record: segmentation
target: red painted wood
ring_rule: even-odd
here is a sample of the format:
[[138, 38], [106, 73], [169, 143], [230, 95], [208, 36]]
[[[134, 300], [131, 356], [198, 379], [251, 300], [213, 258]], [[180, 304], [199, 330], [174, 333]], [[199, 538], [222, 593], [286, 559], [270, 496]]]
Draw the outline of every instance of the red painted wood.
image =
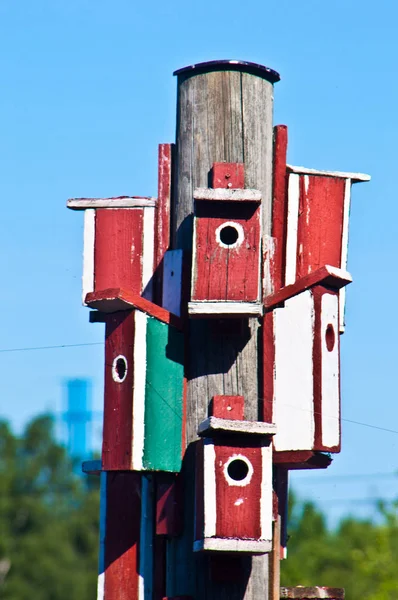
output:
[[[300, 194], [298, 224], [297, 253], [297, 266], [296, 277], [300, 278], [326, 264], [341, 268], [341, 256], [343, 221], [345, 182], [343, 178], [307, 175], [301, 175], [300, 180]], [[309, 184], [306, 190], [306, 180]]]
[[332, 458], [326, 454], [312, 451], [273, 451], [273, 463], [284, 467], [289, 470], [296, 470], [326, 468], [332, 463]]
[[281, 543], [280, 550], [280, 560], [284, 559], [286, 556], [286, 549], [288, 537], [287, 531], [288, 511], [288, 469], [281, 467], [274, 467], [274, 492], [276, 499], [276, 516], [280, 516], [281, 522], [281, 528], [280, 539]]
[[[194, 280], [192, 294], [192, 301], [208, 300], [233, 301], [257, 301], [259, 297], [260, 270], [259, 265], [260, 239], [260, 207], [251, 203], [244, 203], [237, 205], [230, 202], [206, 202], [196, 201], [195, 225], [196, 229], [196, 257], [194, 267]], [[227, 222], [232, 222], [242, 226], [244, 233], [244, 240], [237, 248], [222, 247], [216, 240], [216, 229]]]
[[140, 475], [136, 473], [107, 473], [107, 499], [105, 545], [105, 580], [104, 584], [106, 600], [131, 600], [138, 597], [139, 549], [140, 521], [141, 504], [140, 497], [140, 488], [141, 484]]
[[[105, 338], [105, 376], [102, 463], [103, 470], [131, 469], [131, 464], [133, 415], [133, 384], [134, 337], [135, 333], [134, 320], [134, 311], [125, 311], [107, 315]], [[112, 375], [112, 367], [114, 359], [121, 354], [127, 359], [127, 374], [125, 380], [121, 383], [115, 382]]]
[[182, 526], [182, 500], [180, 476], [176, 476], [158, 473], [156, 477], [156, 535], [166, 535], [171, 537], [175, 537], [181, 534]]
[[284, 285], [285, 277], [285, 264], [287, 221], [287, 183], [288, 179], [286, 169], [286, 161], [288, 137], [288, 131], [287, 126], [283, 125], [274, 126], [273, 187], [272, 228], [272, 236], [274, 239], [274, 250], [271, 265], [271, 278], [274, 291], [278, 290]]
[[[261, 447], [244, 447], [233, 444], [226, 446], [219, 442], [215, 441], [215, 472], [217, 505], [216, 538], [260, 539], [261, 535], [260, 505], [262, 474], [262, 464]], [[229, 485], [224, 474], [224, 466], [228, 459], [235, 455], [243, 455], [251, 462], [254, 471], [250, 483], [243, 487]]]
[[275, 355], [274, 332], [274, 317], [273, 313], [268, 313], [264, 315], [262, 322], [262, 347], [263, 351], [262, 362], [262, 397], [260, 400], [260, 405], [262, 408], [262, 420], [269, 423], [273, 423], [273, 408], [274, 386], [274, 371]]
[[245, 187], [244, 174], [244, 163], [213, 163], [212, 172], [212, 188], [224, 188], [239, 189]]
[[140, 310], [150, 316], [155, 318], [164, 323], [169, 324], [181, 330], [183, 327], [183, 320], [159, 306], [137, 294], [131, 292], [127, 290], [119, 288], [112, 288], [86, 294], [85, 301], [90, 308], [97, 308], [105, 312], [108, 306], [107, 312], [113, 312], [109, 307], [119, 311], [124, 311], [135, 308]]
[[339, 273], [334, 273], [332, 268], [328, 265], [325, 265], [320, 268], [296, 280], [296, 282], [285, 287], [266, 297], [264, 301], [265, 307], [268, 309], [273, 309], [287, 300], [297, 295], [310, 288], [320, 284], [326, 285], [335, 289], [339, 289], [352, 282], [352, 280], [344, 270]]
[[163, 272], [162, 263], [164, 255], [170, 245], [170, 210], [172, 175], [172, 156], [174, 144], [159, 144], [158, 155], [158, 198], [155, 213], [154, 262], [154, 302], [161, 305], [162, 301], [162, 294]]
[[212, 397], [212, 416], [225, 419], [238, 420], [244, 420], [244, 396], [235, 396], [217, 395]]
[[121, 287], [135, 293], [141, 293], [142, 289], [143, 224], [144, 208], [136, 208], [132, 209], [96, 209], [95, 231], [94, 268], [95, 283], [94, 290], [99, 290], [114, 287]]

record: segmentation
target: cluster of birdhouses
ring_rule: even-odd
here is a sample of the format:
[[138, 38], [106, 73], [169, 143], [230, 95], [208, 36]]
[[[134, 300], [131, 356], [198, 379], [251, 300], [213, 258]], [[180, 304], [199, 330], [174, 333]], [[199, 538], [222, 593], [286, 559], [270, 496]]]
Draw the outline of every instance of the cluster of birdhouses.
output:
[[[91, 469], [102, 473], [103, 482], [102, 589], [125, 570], [122, 548], [124, 542], [140, 571], [137, 543], [144, 536], [180, 534], [164, 515], [165, 505], [179, 503], [174, 489], [175, 479], [161, 480], [161, 473], [179, 474], [185, 450], [186, 384], [186, 345], [191, 319], [235, 320], [260, 319], [262, 355], [259, 409], [261, 420], [246, 420], [243, 395], [216, 395], [208, 399], [208, 417], [199, 425], [196, 445], [194, 531], [193, 551], [262, 554], [272, 550], [273, 487], [281, 505], [286, 506], [287, 469], [323, 467], [331, 462], [325, 454], [340, 451], [340, 334], [344, 329], [345, 286], [352, 280], [346, 270], [351, 183], [370, 179], [365, 175], [310, 170], [286, 165], [287, 130], [283, 126], [275, 128], [272, 233], [270, 240], [262, 232], [262, 192], [246, 188], [243, 163], [214, 163], [211, 175], [212, 187], [193, 189], [192, 258], [178, 248], [170, 249], [171, 144], [159, 147], [159, 199], [136, 197], [69, 200], [69, 208], [85, 211], [83, 303], [93, 309], [91, 321], [105, 323], [105, 376], [102, 462]], [[140, 513], [141, 525], [127, 533], [125, 520], [116, 518], [121, 506], [117, 499], [124, 498], [131, 508], [126, 519]], [[154, 473], [158, 494], [149, 492], [147, 474]], [[139, 581], [129, 582], [141, 599]], [[159, 527], [152, 528], [154, 515], [158, 515]], [[157, 497], [158, 506], [154, 509], [152, 497]], [[154, 565], [143, 556], [142, 561]]]

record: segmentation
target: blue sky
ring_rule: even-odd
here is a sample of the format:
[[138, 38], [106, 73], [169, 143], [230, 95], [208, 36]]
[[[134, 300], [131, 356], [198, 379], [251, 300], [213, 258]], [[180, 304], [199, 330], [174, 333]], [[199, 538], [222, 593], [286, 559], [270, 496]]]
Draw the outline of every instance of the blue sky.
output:
[[[332, 2], [280, 0], [276, 1], [158, 2], [63, 0], [0, 0], [0, 161], [1, 235], [0, 272], [2, 276], [0, 358], [0, 411], [19, 431], [28, 418], [44, 410], [62, 410], [62, 381], [69, 376], [86, 376], [93, 379], [95, 409], [102, 408], [103, 326], [88, 324], [88, 310], [80, 306], [83, 215], [65, 209], [66, 198], [78, 196], [156, 195], [157, 143], [174, 141], [176, 81], [173, 70], [203, 60], [235, 58], [262, 63], [280, 72], [282, 81], [275, 85], [275, 122], [289, 125], [289, 162], [315, 168], [364, 172], [372, 175], [372, 182], [354, 186], [350, 228], [349, 269], [355, 278], [347, 293], [347, 329], [342, 342], [343, 441], [343, 450], [326, 473], [303, 473], [291, 477], [300, 493], [320, 501], [332, 517], [344, 511], [372, 514], [371, 505], [354, 499], [396, 495], [397, 478], [379, 475], [396, 471], [398, 434], [349, 423], [348, 419], [398, 431], [396, 277], [398, 207], [395, 177], [398, 97], [396, 24], [398, 10], [391, 1], [336, 0]], [[8, 349], [95, 343], [89, 346], [18, 352]], [[351, 479], [350, 474], [364, 474], [364, 479]]]

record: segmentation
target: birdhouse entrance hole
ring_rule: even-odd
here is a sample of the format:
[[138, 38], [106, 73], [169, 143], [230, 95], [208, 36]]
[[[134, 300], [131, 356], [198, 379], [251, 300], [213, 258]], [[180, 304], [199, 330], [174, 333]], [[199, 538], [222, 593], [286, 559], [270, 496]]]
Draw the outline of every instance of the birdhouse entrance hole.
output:
[[335, 334], [334, 329], [332, 324], [328, 324], [326, 330], [325, 336], [327, 349], [330, 353], [333, 349], [335, 344]]
[[219, 245], [224, 248], [228, 249], [232, 249], [240, 246], [243, 241], [244, 237], [244, 231], [241, 225], [237, 223], [231, 222], [226, 222], [217, 228], [216, 233], [216, 240]]
[[112, 367], [112, 376], [115, 382], [122, 383], [125, 379], [127, 375], [127, 360], [123, 355], [119, 355], [114, 359]]
[[236, 455], [229, 458], [224, 467], [224, 474], [229, 485], [240, 486], [246, 486], [250, 481], [252, 477], [253, 473], [253, 467], [249, 460], [245, 456], [241, 455]]

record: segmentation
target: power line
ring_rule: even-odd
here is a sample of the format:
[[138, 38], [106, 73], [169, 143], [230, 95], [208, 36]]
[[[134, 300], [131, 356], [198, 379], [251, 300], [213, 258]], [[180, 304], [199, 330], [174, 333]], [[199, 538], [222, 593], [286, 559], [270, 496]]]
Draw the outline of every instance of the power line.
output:
[[103, 342], [94, 342], [90, 343], [82, 343], [72, 344], [54, 345], [50, 346], [30, 347], [16, 348], [0, 349], [0, 353], [4, 353], [21, 352], [41, 350], [55, 349], [64, 348], [79, 347], [88, 346], [103, 345]]

